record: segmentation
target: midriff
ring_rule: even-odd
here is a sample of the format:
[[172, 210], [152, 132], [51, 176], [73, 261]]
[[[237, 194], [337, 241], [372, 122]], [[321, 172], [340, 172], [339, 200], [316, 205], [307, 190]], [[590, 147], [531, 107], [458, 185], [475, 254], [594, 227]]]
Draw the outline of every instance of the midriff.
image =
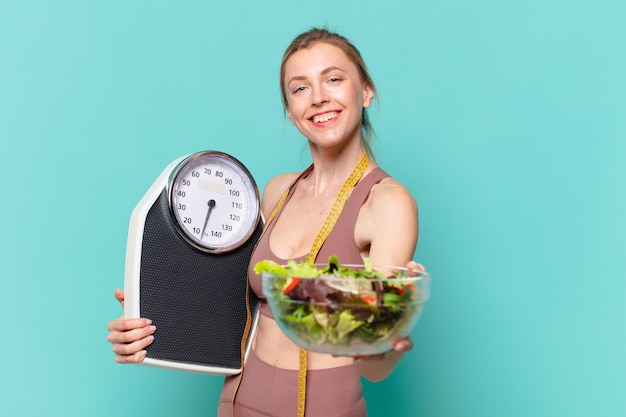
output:
[[[259, 315], [259, 318], [254, 341], [253, 346], [256, 355], [260, 360], [278, 368], [294, 370], [299, 369], [299, 347], [290, 340], [281, 330], [275, 320], [263, 315]], [[307, 351], [307, 369], [326, 369], [353, 364], [353, 359], [350, 357], [337, 357], [327, 354], [315, 352]]]

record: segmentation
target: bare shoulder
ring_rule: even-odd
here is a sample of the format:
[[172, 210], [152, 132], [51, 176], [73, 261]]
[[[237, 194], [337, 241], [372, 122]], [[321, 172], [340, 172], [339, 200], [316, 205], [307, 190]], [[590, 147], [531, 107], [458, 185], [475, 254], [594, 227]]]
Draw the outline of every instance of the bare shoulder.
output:
[[416, 248], [418, 232], [418, 208], [415, 200], [408, 189], [395, 179], [388, 177], [372, 187], [369, 196], [359, 212], [355, 229], [355, 241], [362, 251], [362, 255], [369, 257], [379, 264], [398, 265], [403, 265], [411, 259]]
[[297, 177], [299, 173], [284, 173], [271, 178], [265, 186], [261, 202], [261, 208], [265, 218], [267, 218], [278, 202], [283, 194]]
[[366, 203], [370, 209], [377, 213], [381, 210], [390, 214], [395, 213], [399, 213], [409, 214], [413, 212], [417, 212], [417, 202], [406, 187], [392, 177], [387, 177], [374, 186]]

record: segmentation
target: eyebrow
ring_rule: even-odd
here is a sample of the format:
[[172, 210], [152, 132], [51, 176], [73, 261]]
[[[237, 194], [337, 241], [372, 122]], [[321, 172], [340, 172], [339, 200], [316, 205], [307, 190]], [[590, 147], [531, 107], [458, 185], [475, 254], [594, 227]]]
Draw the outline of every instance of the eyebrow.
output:
[[[322, 70], [320, 74], [324, 75], [330, 72], [337, 70], [342, 72], [345, 73], [345, 72], [342, 68], [335, 66], [330, 66], [332, 67], [328, 67], [323, 70]], [[287, 84], [289, 85], [291, 82], [304, 80], [308, 77], [304, 76], [300, 75], [301, 76], [295, 76], [289, 79]]]

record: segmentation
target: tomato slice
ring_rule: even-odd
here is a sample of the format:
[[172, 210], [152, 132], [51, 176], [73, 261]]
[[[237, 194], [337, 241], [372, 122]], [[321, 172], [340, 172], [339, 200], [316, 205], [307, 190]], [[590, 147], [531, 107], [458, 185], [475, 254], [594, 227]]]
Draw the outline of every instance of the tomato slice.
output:
[[361, 295], [361, 299], [367, 303], [373, 305], [377, 304], [376, 303], [376, 298], [372, 296], [366, 295], [362, 296]]
[[391, 287], [395, 289], [397, 291], [398, 295], [402, 296], [405, 293], [404, 288], [401, 287], [403, 286], [399, 286], [392, 284], [391, 283]]
[[288, 282], [286, 286], [283, 290], [283, 291], [284, 294], [288, 294], [292, 290], [299, 284], [300, 280], [300, 278], [293, 277], [289, 277]]

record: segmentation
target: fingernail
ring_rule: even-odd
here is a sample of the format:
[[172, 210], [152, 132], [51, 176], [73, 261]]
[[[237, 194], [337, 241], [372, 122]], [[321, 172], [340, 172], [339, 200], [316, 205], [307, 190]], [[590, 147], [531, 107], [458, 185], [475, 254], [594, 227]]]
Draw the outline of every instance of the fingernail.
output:
[[151, 328], [149, 329], [151, 333], [154, 333], [156, 330], [156, 326], [153, 325], [149, 327]]
[[152, 320], [148, 319], [146, 319], [146, 323], [147, 325], [151, 325], [152, 324]]

